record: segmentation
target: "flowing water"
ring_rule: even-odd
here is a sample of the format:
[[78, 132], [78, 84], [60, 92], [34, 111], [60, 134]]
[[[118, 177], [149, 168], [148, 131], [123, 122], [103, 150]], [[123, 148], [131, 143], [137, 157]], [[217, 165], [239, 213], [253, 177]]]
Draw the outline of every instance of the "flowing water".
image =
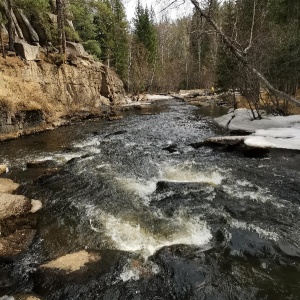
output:
[[[219, 107], [200, 108], [173, 100], [154, 102], [148, 110], [124, 113], [124, 119], [113, 122], [95, 120], [0, 144], [1, 160], [10, 164], [10, 171], [7, 176], [22, 184], [20, 192], [31, 198], [41, 199], [44, 207], [38, 214], [38, 233], [30, 249], [13, 264], [1, 263], [1, 268], [9, 275], [10, 283], [0, 288], [0, 295], [12, 295], [22, 292], [33, 292], [47, 299], [300, 299], [300, 152], [273, 151], [262, 157], [257, 158], [245, 157], [242, 153], [202, 147], [197, 150], [188, 145], [216, 135], [224, 134], [213, 122], [211, 117], [225, 112]], [[39, 265], [63, 255], [83, 249], [98, 251], [102, 259], [99, 269], [89, 274], [80, 273], [73, 278], [66, 275], [58, 280], [36, 278]], [[60, 165], [60, 170], [52, 175], [40, 177], [46, 169], [26, 169], [26, 162], [35, 159], [52, 159]]]

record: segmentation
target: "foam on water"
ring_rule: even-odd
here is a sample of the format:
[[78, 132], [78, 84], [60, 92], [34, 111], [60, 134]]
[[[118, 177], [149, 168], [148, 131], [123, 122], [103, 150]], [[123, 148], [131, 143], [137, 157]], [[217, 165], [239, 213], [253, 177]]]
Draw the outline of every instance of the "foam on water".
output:
[[232, 197], [234, 198], [243, 199], [247, 198], [253, 201], [259, 201], [263, 203], [268, 202], [266, 201], [274, 200], [272, 195], [271, 194], [268, 189], [257, 186], [245, 180], [241, 181], [242, 180], [237, 180], [234, 184], [228, 185], [223, 185], [223, 190]]
[[186, 165], [178, 165], [176, 166], [169, 166], [163, 171], [162, 176], [162, 180], [171, 182], [202, 183], [206, 183], [214, 185], [219, 185], [223, 182], [222, 181], [224, 178], [221, 173], [217, 170], [211, 171], [201, 171], [195, 170], [192, 168]]
[[93, 146], [97, 146], [100, 145], [100, 140], [98, 138], [94, 137], [94, 138], [87, 139], [83, 141], [76, 143], [72, 146], [75, 148], [85, 148]]
[[239, 221], [235, 219], [232, 219], [230, 223], [231, 223], [231, 227], [235, 228], [239, 228], [244, 230], [253, 231], [257, 233], [260, 237], [276, 241], [280, 240], [279, 239], [279, 235], [276, 233], [271, 231], [265, 230], [257, 226], [257, 225], [245, 223], [246, 222]]
[[[115, 248], [125, 251], [132, 252], [138, 252], [145, 258], [146, 258], [152, 255], [159, 249], [165, 246], [168, 246], [176, 244], [181, 244], [203, 246], [208, 244], [212, 237], [211, 233], [205, 221], [203, 221], [196, 217], [190, 218], [183, 216], [179, 216], [175, 218], [164, 219], [168, 224], [169, 232], [163, 234], [151, 232], [148, 228], [144, 228], [138, 223], [134, 223], [114, 216], [106, 213], [102, 212], [98, 219], [103, 227], [105, 235], [110, 238]], [[91, 225], [91, 228], [99, 233], [101, 230]]]
[[154, 274], [158, 274], [160, 270], [158, 266], [154, 263], [150, 261], [141, 261], [137, 259], [129, 259], [123, 268], [122, 272], [120, 274], [120, 279], [124, 282], [128, 281], [135, 280], [135, 281], [140, 279], [140, 277], [149, 277], [153, 275]]
[[126, 189], [135, 193], [142, 198], [144, 198], [146, 201], [148, 196], [154, 192], [155, 192], [156, 188], [156, 181], [148, 181], [141, 179], [126, 178], [116, 177], [117, 181]]

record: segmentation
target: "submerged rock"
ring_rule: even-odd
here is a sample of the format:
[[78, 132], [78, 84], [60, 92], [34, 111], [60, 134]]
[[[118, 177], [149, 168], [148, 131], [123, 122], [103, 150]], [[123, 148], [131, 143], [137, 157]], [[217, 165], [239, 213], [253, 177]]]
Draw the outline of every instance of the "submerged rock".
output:
[[36, 230], [30, 229], [21, 229], [23, 230], [19, 230], [12, 234], [6, 237], [0, 238], [0, 258], [9, 259], [14, 259], [14, 257], [23, 252], [27, 249], [30, 245], [31, 244], [36, 232]]
[[176, 144], [172, 144], [168, 146], [163, 148], [162, 150], [168, 151], [170, 153], [174, 153], [178, 151], [177, 149], [177, 145]]
[[0, 178], [0, 196], [2, 192], [3, 193], [13, 193], [19, 186], [20, 185], [14, 182], [10, 179], [4, 178]]
[[43, 168], [52, 167], [56, 167], [58, 163], [56, 161], [52, 160], [34, 160], [36, 161], [31, 161], [27, 162], [26, 166], [28, 167], [26, 168]]

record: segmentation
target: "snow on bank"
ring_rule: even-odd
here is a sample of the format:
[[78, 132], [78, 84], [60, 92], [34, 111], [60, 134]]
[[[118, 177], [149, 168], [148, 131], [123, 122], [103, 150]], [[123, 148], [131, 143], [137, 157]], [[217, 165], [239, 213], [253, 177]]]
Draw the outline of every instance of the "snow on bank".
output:
[[167, 100], [174, 99], [174, 97], [170, 95], [161, 95], [157, 94], [157, 95], [146, 94], [146, 99], [150, 101], [151, 100]]
[[277, 116], [263, 115], [263, 119], [259, 120], [252, 120], [250, 111], [246, 109], [238, 109], [228, 114], [215, 119], [215, 120], [219, 125], [232, 131], [238, 130], [253, 133], [249, 136], [246, 136], [244, 140], [244, 144], [250, 147], [261, 148], [276, 148], [285, 149], [300, 150], [300, 115], [295, 115], [283, 117], [284, 116]]
[[260, 120], [253, 120], [250, 110], [243, 108], [237, 109], [225, 115], [215, 119], [215, 120], [221, 127], [227, 128], [231, 131], [239, 130], [247, 132], [252, 133], [259, 129], [280, 128], [300, 128], [300, 115], [282, 116], [277, 116], [267, 115], [263, 114], [263, 118]]
[[276, 148], [296, 150], [300, 150], [300, 128], [271, 128], [264, 130], [256, 130], [255, 133], [246, 138], [244, 142], [247, 146], [261, 148]]

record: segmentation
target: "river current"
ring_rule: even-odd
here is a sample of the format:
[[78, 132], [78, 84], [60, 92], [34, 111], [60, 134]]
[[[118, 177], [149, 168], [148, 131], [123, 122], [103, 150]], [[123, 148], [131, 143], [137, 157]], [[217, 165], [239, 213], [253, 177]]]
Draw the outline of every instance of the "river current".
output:
[[[22, 293], [35, 293], [45, 299], [268, 299], [300, 299], [300, 152], [272, 151], [260, 157], [249, 157], [237, 151], [227, 151], [205, 147], [195, 149], [189, 145], [217, 135], [227, 134], [213, 122], [212, 118], [226, 112], [222, 108], [213, 106], [204, 108], [192, 106], [175, 100], [153, 102], [149, 109], [124, 113], [124, 118], [113, 122], [102, 120], [93, 120], [0, 144], [1, 159], [11, 167], [7, 176], [21, 184], [20, 193], [43, 202], [43, 208], [38, 214], [38, 232], [33, 244], [14, 264], [1, 263], [0, 267], [7, 272], [14, 283], [0, 288], [0, 296]], [[102, 256], [101, 270], [75, 279], [64, 277], [59, 281], [35, 278], [39, 265], [63, 255], [83, 249], [98, 251]], [[47, 169], [26, 169], [27, 161], [49, 158], [59, 164], [59, 171], [51, 175], [40, 177]]]

